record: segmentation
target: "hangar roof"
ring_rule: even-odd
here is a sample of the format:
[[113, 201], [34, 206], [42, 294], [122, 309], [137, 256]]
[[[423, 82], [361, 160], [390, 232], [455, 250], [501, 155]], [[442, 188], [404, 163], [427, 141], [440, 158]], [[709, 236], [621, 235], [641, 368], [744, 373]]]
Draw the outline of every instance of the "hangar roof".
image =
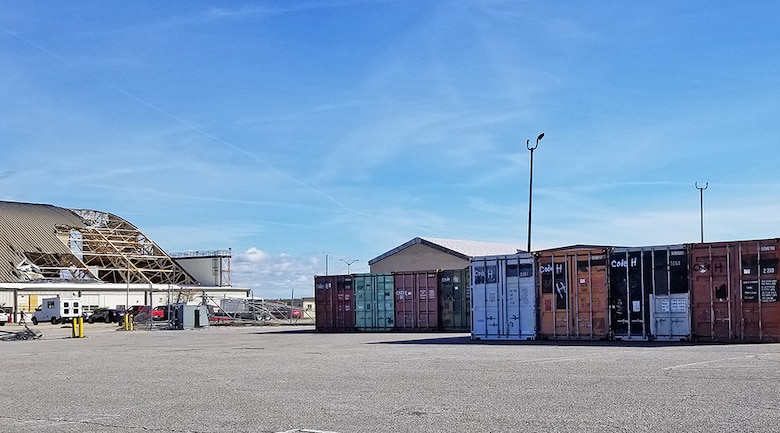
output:
[[176, 263], [159, 247], [129, 222], [112, 214], [95, 210], [67, 209], [45, 204], [36, 204], [0, 201], [0, 282], [11, 283], [57, 281], [123, 283], [174, 284], [197, 285], [195, 279]]
[[521, 250], [518, 246], [509, 244], [488, 242], [434, 238], [426, 237], [417, 237], [369, 261], [369, 266], [416, 244], [421, 244], [438, 250], [467, 260], [472, 257], [509, 254], [515, 254]]

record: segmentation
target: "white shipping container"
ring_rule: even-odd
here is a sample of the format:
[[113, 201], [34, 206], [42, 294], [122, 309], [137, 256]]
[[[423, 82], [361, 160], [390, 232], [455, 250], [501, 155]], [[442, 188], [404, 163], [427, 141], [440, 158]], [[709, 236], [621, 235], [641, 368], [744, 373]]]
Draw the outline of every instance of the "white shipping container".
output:
[[534, 260], [530, 254], [520, 253], [511, 255], [483, 256], [472, 258], [470, 262], [472, 295], [472, 320], [471, 339], [494, 340], [500, 339], [515, 340], [530, 340], [536, 338], [537, 310], [536, 306]]

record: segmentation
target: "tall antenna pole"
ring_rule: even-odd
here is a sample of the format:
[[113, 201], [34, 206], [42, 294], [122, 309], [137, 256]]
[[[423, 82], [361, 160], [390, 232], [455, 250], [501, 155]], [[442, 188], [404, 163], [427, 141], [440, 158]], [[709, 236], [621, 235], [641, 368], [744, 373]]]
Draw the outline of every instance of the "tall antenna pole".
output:
[[708, 187], [708, 182], [702, 187], [698, 187], [698, 182], [696, 182], [695, 187], [699, 190], [700, 194], [700, 211], [701, 239], [701, 243], [704, 243], [704, 239], [703, 210], [703, 191], [707, 189]]

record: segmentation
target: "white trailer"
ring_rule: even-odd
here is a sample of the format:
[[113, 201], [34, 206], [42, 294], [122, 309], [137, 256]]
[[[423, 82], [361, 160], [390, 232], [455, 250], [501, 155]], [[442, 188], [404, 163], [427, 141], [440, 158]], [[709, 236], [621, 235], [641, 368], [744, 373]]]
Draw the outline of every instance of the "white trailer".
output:
[[82, 302], [80, 297], [59, 297], [45, 298], [35, 311], [32, 317], [33, 324], [36, 325], [40, 322], [50, 321], [53, 324], [55, 324], [78, 317], [82, 315]]

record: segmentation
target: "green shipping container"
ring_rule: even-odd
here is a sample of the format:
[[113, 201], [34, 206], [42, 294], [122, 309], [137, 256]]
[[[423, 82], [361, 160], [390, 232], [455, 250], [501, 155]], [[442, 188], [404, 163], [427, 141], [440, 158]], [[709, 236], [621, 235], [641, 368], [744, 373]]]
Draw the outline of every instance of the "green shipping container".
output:
[[354, 275], [356, 328], [365, 331], [385, 331], [394, 329], [394, 278], [391, 273], [384, 274], [358, 274]]
[[471, 327], [470, 302], [470, 268], [456, 270], [444, 270], [439, 272], [439, 324], [442, 331], [470, 332]]

